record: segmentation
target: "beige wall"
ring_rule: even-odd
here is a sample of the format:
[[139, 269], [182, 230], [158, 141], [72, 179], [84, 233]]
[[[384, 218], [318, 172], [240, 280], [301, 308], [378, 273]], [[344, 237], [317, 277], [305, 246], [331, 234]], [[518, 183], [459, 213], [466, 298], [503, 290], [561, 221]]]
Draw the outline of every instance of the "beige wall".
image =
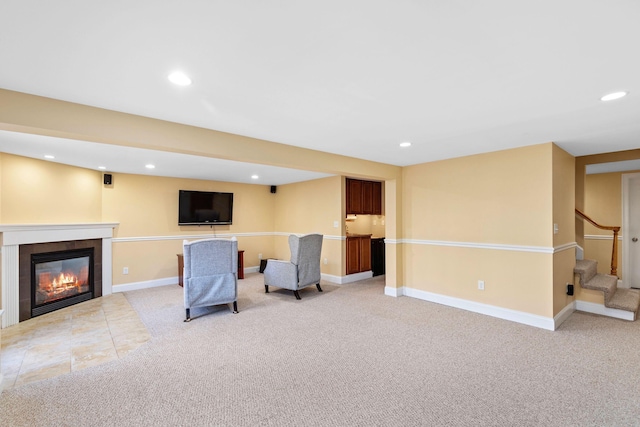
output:
[[[573, 269], [575, 265], [576, 253], [573, 244], [575, 240], [575, 158], [557, 146], [553, 144], [553, 223], [557, 226], [558, 232], [553, 234], [553, 246], [559, 250], [554, 252], [553, 261], [553, 312], [554, 316], [572, 302], [574, 297], [566, 295], [567, 285], [573, 283]], [[565, 249], [566, 245], [571, 245], [570, 249]]]
[[[601, 225], [622, 226], [622, 172], [611, 173], [595, 174], [586, 175], [585, 182], [585, 213]], [[604, 274], [610, 274], [611, 270], [612, 240], [612, 232], [598, 228], [585, 221], [584, 226], [584, 257], [598, 261], [598, 272]], [[622, 242], [618, 240], [618, 265], [617, 274], [622, 280]], [[625, 230], [621, 230], [621, 236]]]
[[288, 240], [288, 234], [298, 234], [319, 233], [324, 235], [321, 267], [322, 273], [337, 276], [343, 275], [345, 270], [343, 256], [343, 227], [344, 197], [341, 189], [344, 178], [337, 176], [278, 186], [275, 196], [274, 227], [276, 234], [274, 252], [268, 256], [280, 259], [290, 259]]
[[3, 153], [0, 159], [1, 190], [0, 218], [4, 224], [40, 224], [70, 222], [101, 222], [101, 196], [100, 185], [102, 176], [100, 172]]
[[[585, 194], [585, 213], [597, 222], [603, 225], [621, 225], [622, 221], [622, 173], [618, 172], [614, 173], [592, 174], [586, 175]], [[612, 233], [605, 230], [601, 230], [586, 222], [584, 227], [586, 235], [611, 235]]]
[[[273, 232], [274, 218], [274, 197], [270, 192], [269, 186], [124, 174], [113, 174], [113, 185], [102, 185], [103, 203], [103, 221], [120, 223], [115, 232], [113, 257], [115, 285], [177, 276], [177, 253], [181, 253], [182, 236], [195, 236], [210, 237], [214, 235], [235, 235], [238, 239], [239, 249], [244, 250], [245, 268], [259, 265], [258, 253], [270, 253], [273, 249], [273, 236], [264, 234]], [[177, 217], [178, 207], [178, 193], [179, 189], [228, 192], [234, 193], [234, 216], [232, 225], [206, 226], [179, 226]], [[123, 275], [123, 267], [128, 267], [128, 275]]]
[[404, 285], [404, 266], [402, 253], [403, 249], [403, 245], [401, 240], [403, 231], [402, 214], [403, 197], [402, 190], [402, 178], [385, 181], [384, 185], [385, 241], [385, 281], [388, 288], [398, 289]]
[[[182, 238], [209, 237], [213, 235], [237, 236], [240, 249], [245, 251], [245, 267], [259, 266], [259, 257], [289, 259], [289, 250], [286, 236], [291, 233], [305, 233], [318, 232], [324, 235], [322, 270], [324, 274], [339, 276], [343, 274], [343, 219], [344, 205], [342, 187], [344, 179], [339, 176], [279, 186], [276, 194], [271, 194], [269, 186], [113, 173], [113, 185], [103, 185], [100, 172], [2, 153], [0, 159], [0, 181], [3, 185], [0, 200], [5, 209], [0, 211], [4, 223], [40, 223], [113, 222], [120, 223], [114, 232], [113, 255], [113, 284], [117, 285], [177, 277], [177, 254], [181, 252]], [[178, 193], [180, 189], [230, 192], [234, 193], [234, 224], [211, 227], [177, 225]], [[122, 274], [125, 266], [129, 274]]]
[[[553, 244], [552, 174], [553, 143], [539, 145], [406, 167], [403, 171], [403, 183], [402, 222], [404, 226], [403, 264], [404, 272], [404, 285], [411, 288], [548, 317], [553, 316], [553, 255], [528, 251], [527, 246], [550, 248]], [[505, 245], [516, 250], [499, 250], [481, 247], [492, 244]], [[485, 280], [485, 291], [477, 290], [477, 280]], [[461, 243], [469, 247], [454, 247]]]
[[[272, 231], [274, 224], [274, 196], [270, 193], [269, 186], [213, 181], [196, 180], [123, 174], [113, 174], [113, 185], [104, 186], [104, 196], [103, 221], [120, 221], [121, 223], [116, 232], [116, 237], [192, 234], [211, 234], [215, 231], [221, 233], [242, 233]], [[206, 226], [178, 226], [178, 193], [180, 189], [190, 190], [230, 192], [234, 194], [233, 225]]]
[[403, 171], [403, 212], [404, 238], [521, 245], [552, 246], [551, 219], [552, 214], [551, 159], [551, 144], [539, 145], [406, 167]]

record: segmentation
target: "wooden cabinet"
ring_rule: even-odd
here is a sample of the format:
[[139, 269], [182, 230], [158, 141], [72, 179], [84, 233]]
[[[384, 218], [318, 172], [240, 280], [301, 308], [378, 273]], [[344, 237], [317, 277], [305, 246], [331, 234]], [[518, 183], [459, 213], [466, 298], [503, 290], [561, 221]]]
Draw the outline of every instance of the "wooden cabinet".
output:
[[346, 208], [347, 214], [353, 214], [362, 213], [363, 208], [362, 205], [362, 181], [347, 178], [346, 183]]
[[360, 237], [360, 271], [367, 271], [371, 270], [371, 236], [366, 237]]
[[369, 214], [378, 215], [382, 214], [382, 187], [380, 182], [359, 180], [346, 178], [346, 214]]
[[382, 182], [373, 182], [372, 189], [372, 215], [382, 215]]
[[352, 274], [371, 270], [371, 235], [359, 235], [357, 236], [347, 236], [346, 243], [346, 262], [347, 274]]
[[362, 181], [362, 214], [373, 214], [374, 209], [373, 206], [373, 182], [369, 181]]

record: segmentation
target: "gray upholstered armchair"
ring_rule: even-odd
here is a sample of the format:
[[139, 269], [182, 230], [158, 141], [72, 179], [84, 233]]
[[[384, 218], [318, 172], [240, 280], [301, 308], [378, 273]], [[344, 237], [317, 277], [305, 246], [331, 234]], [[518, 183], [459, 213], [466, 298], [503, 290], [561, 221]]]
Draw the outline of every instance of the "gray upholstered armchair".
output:
[[183, 245], [184, 267], [184, 304], [186, 311], [185, 323], [191, 320], [190, 313], [191, 308], [233, 303], [233, 312], [237, 314], [237, 278], [238, 260], [237, 239], [206, 239], [190, 242], [184, 241]]
[[297, 300], [301, 299], [298, 290], [311, 285], [315, 284], [319, 292], [323, 292], [320, 286], [321, 275], [320, 268], [320, 260], [323, 236], [320, 234], [310, 234], [299, 237], [294, 235], [289, 235], [289, 242], [291, 254], [291, 261], [273, 260], [268, 260], [267, 265], [264, 271], [265, 288], [265, 292], [269, 293], [269, 286], [274, 286], [287, 289], [292, 290]]

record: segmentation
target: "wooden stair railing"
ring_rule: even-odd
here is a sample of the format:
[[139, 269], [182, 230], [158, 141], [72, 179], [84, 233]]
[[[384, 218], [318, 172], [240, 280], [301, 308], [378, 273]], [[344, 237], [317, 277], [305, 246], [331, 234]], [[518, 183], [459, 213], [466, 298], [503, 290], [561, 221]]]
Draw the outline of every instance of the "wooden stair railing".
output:
[[613, 233], [613, 242], [611, 264], [611, 270], [610, 274], [617, 277], [617, 248], [618, 234], [620, 230], [621, 226], [604, 226], [597, 223], [592, 219], [588, 216], [576, 208], [575, 211], [578, 216], [584, 219], [594, 226], [600, 229], [612, 231]]

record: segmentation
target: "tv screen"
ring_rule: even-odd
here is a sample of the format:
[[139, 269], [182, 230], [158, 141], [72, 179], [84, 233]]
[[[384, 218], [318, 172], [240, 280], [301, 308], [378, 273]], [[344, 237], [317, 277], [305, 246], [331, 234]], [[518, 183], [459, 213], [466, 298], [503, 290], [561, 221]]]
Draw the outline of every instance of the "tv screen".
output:
[[212, 192], [181, 190], [179, 192], [179, 225], [219, 225], [232, 224], [233, 202], [233, 193]]

